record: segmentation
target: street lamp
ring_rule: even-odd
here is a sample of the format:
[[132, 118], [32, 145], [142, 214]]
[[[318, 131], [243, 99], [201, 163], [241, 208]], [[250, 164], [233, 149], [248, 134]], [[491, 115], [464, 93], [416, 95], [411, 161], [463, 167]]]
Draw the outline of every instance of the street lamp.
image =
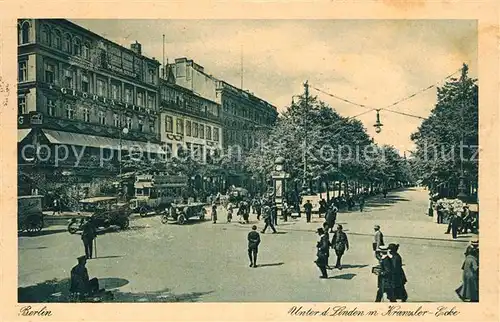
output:
[[380, 117], [379, 113], [380, 109], [377, 109], [376, 112], [377, 113], [376, 116], [376, 123], [373, 125], [375, 128], [376, 133], [380, 133], [382, 129], [380, 128], [384, 125], [380, 122]]
[[[123, 135], [127, 135], [129, 131], [130, 130], [126, 127], [125, 127], [120, 131], [119, 132], [119, 160], [118, 158], [119, 164], [119, 176], [121, 179], [122, 171], [122, 160], [121, 156], [122, 152], [122, 132], [123, 134]], [[121, 126], [121, 121], [120, 123], [120, 128]]]

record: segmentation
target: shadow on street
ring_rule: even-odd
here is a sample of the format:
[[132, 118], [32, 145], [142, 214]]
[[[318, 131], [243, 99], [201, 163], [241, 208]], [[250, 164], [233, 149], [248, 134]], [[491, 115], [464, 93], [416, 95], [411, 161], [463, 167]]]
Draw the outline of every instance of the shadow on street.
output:
[[[142, 292], [137, 293], [127, 292], [122, 292], [116, 289], [128, 284], [129, 280], [118, 278], [103, 278], [99, 280], [99, 287], [104, 288], [108, 291], [111, 291], [112, 296], [108, 299], [103, 299], [103, 302], [198, 302], [202, 296], [212, 293], [214, 291], [204, 292], [194, 292], [178, 294], [172, 293], [169, 289], [153, 292]], [[69, 278], [60, 280], [54, 279], [26, 287], [22, 287], [18, 288], [18, 303], [66, 303], [70, 302], [69, 292], [70, 282]]]
[[357, 274], [349, 273], [345, 273], [347, 274], [343, 274], [329, 277], [331, 279], [339, 279], [350, 280], [354, 278]]
[[45, 236], [59, 233], [66, 232], [67, 232], [67, 229], [63, 229], [62, 228], [58, 229], [42, 230], [40, 231], [35, 233], [23, 232], [18, 232], [18, 237], [34, 237]]
[[277, 263], [261, 264], [258, 265], [258, 267], [267, 267], [276, 266], [280, 266], [284, 264], [284, 262], [279, 262]]

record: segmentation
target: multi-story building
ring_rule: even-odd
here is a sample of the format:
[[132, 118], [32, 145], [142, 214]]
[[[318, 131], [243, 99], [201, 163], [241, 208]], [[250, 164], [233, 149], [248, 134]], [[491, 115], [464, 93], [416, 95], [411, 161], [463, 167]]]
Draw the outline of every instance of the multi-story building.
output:
[[171, 67], [174, 75], [176, 84], [189, 89], [195, 93], [201, 96], [214, 101], [222, 106], [223, 136], [224, 147], [229, 147], [237, 145], [244, 149], [250, 148], [254, 143], [256, 139], [256, 135], [263, 129], [267, 129], [275, 123], [278, 114], [276, 107], [271, 104], [247, 91], [238, 88], [224, 81], [218, 79], [206, 73], [203, 67], [186, 58], [178, 58]]
[[209, 156], [216, 154], [220, 154], [222, 149], [222, 138], [221, 109], [219, 104], [211, 100], [196, 94], [191, 90], [183, 87], [176, 84], [171, 69], [168, 67], [166, 77], [160, 80], [160, 138], [167, 152], [167, 157], [172, 156], [178, 157], [181, 155], [180, 151], [190, 152], [189, 155], [199, 162], [206, 163]]
[[[233, 86], [206, 73], [203, 67], [186, 58], [178, 58], [170, 67], [175, 78], [176, 84], [188, 89], [194, 93], [200, 96], [218, 103], [222, 108], [221, 116], [222, 124], [222, 138], [223, 146], [227, 152], [233, 153], [236, 151], [244, 152], [254, 145], [259, 134], [268, 129], [275, 123], [278, 114], [275, 106], [257, 97], [251, 93]], [[227, 178], [227, 184], [243, 185], [247, 185], [245, 176], [241, 175], [241, 164], [234, 162], [233, 167], [236, 171], [232, 171], [232, 175]]]
[[118, 151], [128, 150], [132, 147], [155, 152], [160, 144], [158, 111], [159, 61], [143, 56], [140, 44], [136, 42], [127, 49], [67, 20], [57, 19], [20, 19], [18, 23], [18, 133], [20, 173], [42, 172], [48, 175], [60, 175], [75, 176], [81, 179], [91, 176], [117, 174], [121, 167], [117, 159]]

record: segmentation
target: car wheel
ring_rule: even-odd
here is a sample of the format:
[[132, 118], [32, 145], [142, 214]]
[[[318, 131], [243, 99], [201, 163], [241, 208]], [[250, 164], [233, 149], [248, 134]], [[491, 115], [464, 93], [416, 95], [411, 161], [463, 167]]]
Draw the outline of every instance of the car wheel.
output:
[[141, 207], [139, 211], [140, 216], [142, 217], [146, 217], [148, 213], [147, 209], [145, 208], [147, 207]]
[[186, 221], [186, 219], [184, 215], [182, 214], [180, 214], [177, 219], [178, 224], [183, 225]]
[[74, 234], [78, 231], [79, 227], [79, 223], [75, 222], [73, 222], [68, 225], [68, 231], [70, 234]]

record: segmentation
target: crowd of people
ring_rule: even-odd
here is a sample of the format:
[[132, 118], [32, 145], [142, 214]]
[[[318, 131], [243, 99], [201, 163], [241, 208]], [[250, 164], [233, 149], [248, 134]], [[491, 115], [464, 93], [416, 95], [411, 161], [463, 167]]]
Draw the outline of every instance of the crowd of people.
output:
[[452, 234], [452, 238], [456, 239], [459, 234], [473, 233], [477, 235], [479, 227], [478, 213], [470, 211], [468, 204], [461, 206], [461, 209], [456, 209], [452, 207], [446, 207], [443, 203], [437, 202], [430, 198], [429, 214], [432, 215], [436, 214], [437, 224], [447, 224], [447, 228], [444, 234]]

